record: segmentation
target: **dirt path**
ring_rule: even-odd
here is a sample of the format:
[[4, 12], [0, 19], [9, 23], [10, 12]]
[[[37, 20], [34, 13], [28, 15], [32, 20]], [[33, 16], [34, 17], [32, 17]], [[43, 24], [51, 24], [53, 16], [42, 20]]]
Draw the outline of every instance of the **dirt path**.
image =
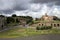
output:
[[60, 40], [60, 34], [56, 35], [41, 35], [29, 37], [17, 38], [0, 38], [0, 40]]

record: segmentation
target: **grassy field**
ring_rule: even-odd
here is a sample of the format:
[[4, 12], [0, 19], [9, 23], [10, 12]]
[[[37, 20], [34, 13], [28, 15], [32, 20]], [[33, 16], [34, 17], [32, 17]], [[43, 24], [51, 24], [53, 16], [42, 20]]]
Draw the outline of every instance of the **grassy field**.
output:
[[15, 28], [17, 29], [13, 29], [3, 32], [0, 33], [0, 38], [14, 38], [19, 37], [32, 36], [39, 35], [52, 34], [60, 34], [60, 29], [56, 29], [46, 30], [36, 30], [32, 28]]

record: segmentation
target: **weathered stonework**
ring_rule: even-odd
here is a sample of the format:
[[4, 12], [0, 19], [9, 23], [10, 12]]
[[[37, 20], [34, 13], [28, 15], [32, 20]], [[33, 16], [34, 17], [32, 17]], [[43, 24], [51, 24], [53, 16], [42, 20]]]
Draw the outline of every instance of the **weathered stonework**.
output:
[[60, 27], [60, 21], [57, 21], [53, 20], [53, 16], [48, 16], [47, 13], [41, 17], [41, 19], [37, 25], [38, 26], [49, 26], [56, 27]]

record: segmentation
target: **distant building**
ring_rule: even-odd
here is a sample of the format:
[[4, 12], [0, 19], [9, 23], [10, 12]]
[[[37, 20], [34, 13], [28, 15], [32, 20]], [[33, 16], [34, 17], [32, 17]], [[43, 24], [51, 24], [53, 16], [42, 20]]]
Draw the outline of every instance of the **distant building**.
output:
[[46, 14], [42, 16], [41, 20], [48, 21], [53, 21], [53, 16], [48, 16], [47, 13]]
[[56, 27], [60, 27], [60, 21], [54, 20], [53, 21], [54, 17], [52, 16], [47, 15], [47, 13], [41, 17], [40, 20], [37, 24], [37, 26], [49, 26]]
[[21, 18], [19, 19], [20, 25], [24, 25], [25, 27], [26, 23], [26, 19], [25, 18]]

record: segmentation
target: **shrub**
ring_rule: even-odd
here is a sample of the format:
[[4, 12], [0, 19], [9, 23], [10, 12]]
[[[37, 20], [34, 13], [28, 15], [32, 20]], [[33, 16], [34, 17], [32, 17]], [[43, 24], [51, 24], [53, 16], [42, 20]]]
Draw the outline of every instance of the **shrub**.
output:
[[40, 27], [36, 27], [37, 30], [40, 30]]
[[45, 30], [52, 29], [52, 27], [50, 26], [41, 26], [43, 27], [37, 26], [36, 29], [39, 30]]

